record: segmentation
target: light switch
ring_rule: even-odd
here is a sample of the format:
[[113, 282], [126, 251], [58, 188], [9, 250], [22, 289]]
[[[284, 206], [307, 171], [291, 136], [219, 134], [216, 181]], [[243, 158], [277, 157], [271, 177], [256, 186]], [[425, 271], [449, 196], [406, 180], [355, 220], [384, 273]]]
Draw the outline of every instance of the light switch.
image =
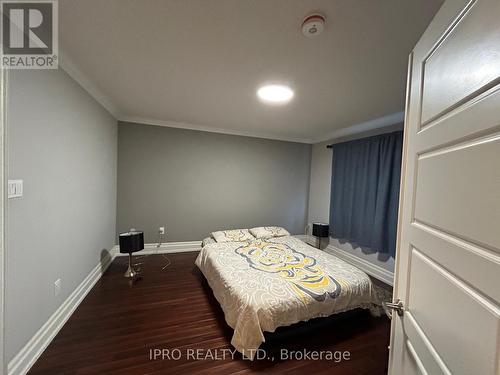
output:
[[15, 198], [22, 197], [23, 195], [23, 180], [8, 180], [8, 198]]

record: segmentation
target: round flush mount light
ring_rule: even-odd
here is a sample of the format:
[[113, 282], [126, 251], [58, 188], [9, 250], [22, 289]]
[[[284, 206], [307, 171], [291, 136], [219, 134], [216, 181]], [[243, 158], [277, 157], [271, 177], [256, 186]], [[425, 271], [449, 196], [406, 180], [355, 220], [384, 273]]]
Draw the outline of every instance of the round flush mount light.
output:
[[325, 17], [319, 14], [311, 14], [304, 19], [302, 23], [301, 30], [302, 28], [302, 34], [307, 37], [314, 37], [320, 34], [324, 30], [325, 24]]
[[293, 90], [289, 86], [274, 84], [267, 85], [260, 87], [257, 91], [257, 95], [261, 101], [270, 104], [284, 104], [289, 102], [293, 98], [294, 94]]

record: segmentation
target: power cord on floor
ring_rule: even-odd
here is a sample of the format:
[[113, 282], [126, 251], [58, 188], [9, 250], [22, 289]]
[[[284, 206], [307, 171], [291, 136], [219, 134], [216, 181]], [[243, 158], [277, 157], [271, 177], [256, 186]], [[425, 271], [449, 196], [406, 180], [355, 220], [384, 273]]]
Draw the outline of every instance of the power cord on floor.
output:
[[[137, 263], [133, 263], [132, 265], [137, 272], [140, 273], [140, 272], [142, 268], [143, 267], [139, 267], [145, 262], [135, 262]], [[140, 255], [138, 256], [134, 256], [134, 261], [136, 261], [144, 258], [148, 255]]]
[[[166, 264], [161, 268], [161, 271], [163, 271], [169, 267], [172, 263], [171, 261], [166, 254], [159, 254], [166, 260]], [[139, 273], [142, 269], [140, 266], [144, 264], [144, 262], [137, 262], [132, 264], [135, 270]], [[134, 257], [134, 260], [138, 260], [146, 257], [150, 255], [140, 255], [142, 256], [138, 256]]]
[[163, 271], [164, 270], [169, 267], [172, 263], [170, 259], [165, 255], [167, 254], [162, 254], [163, 258], [167, 261], [167, 264], [163, 266], [161, 270]]
[[[160, 248], [163, 241], [164, 230], [163, 228], [163, 232], [160, 228], [160, 230], [158, 233], [158, 241], [157, 248]], [[162, 257], [168, 262], [162, 267], [161, 271], [162, 271], [169, 267], [172, 263], [170, 259], [164, 254], [162, 254]]]
[[[161, 254], [164, 259], [166, 260], [166, 264], [161, 268], [161, 271], [163, 271], [169, 267], [172, 263], [171, 261], [166, 254]], [[161, 246], [163, 241], [163, 237], [164, 233], [159, 232], [159, 236], [158, 240], [159, 240], [156, 246], [159, 249]], [[144, 262], [137, 262], [133, 264], [133, 265], [137, 272], [140, 272], [142, 267], [138, 267], [136, 266], [140, 266], [144, 264]], [[138, 255], [140, 256], [135, 256], [134, 259], [136, 261], [146, 257], [147, 255]]]

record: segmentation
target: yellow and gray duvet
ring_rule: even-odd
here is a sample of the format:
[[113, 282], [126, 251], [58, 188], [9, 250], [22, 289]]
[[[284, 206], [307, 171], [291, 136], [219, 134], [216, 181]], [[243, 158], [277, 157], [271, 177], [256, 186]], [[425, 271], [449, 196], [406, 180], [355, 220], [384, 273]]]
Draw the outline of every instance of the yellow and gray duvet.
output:
[[381, 302], [369, 277], [361, 270], [329, 254], [314, 248], [291, 236], [240, 242], [212, 243], [203, 247], [195, 262], [206, 278], [224, 312], [226, 321], [234, 330], [232, 345], [247, 358], [253, 359], [255, 352], [264, 340], [263, 331], [273, 332], [278, 326], [286, 326], [313, 318], [325, 316], [357, 308], [366, 308], [379, 315]]

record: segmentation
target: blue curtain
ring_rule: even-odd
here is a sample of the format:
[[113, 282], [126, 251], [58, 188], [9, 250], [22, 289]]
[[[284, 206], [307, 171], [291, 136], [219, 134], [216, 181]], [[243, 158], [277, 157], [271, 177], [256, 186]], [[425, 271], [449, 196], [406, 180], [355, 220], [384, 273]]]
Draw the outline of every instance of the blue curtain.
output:
[[330, 235], [336, 238], [346, 240], [368, 248], [374, 251], [395, 256], [402, 149], [403, 131], [390, 133], [337, 144], [333, 145], [330, 215]]

